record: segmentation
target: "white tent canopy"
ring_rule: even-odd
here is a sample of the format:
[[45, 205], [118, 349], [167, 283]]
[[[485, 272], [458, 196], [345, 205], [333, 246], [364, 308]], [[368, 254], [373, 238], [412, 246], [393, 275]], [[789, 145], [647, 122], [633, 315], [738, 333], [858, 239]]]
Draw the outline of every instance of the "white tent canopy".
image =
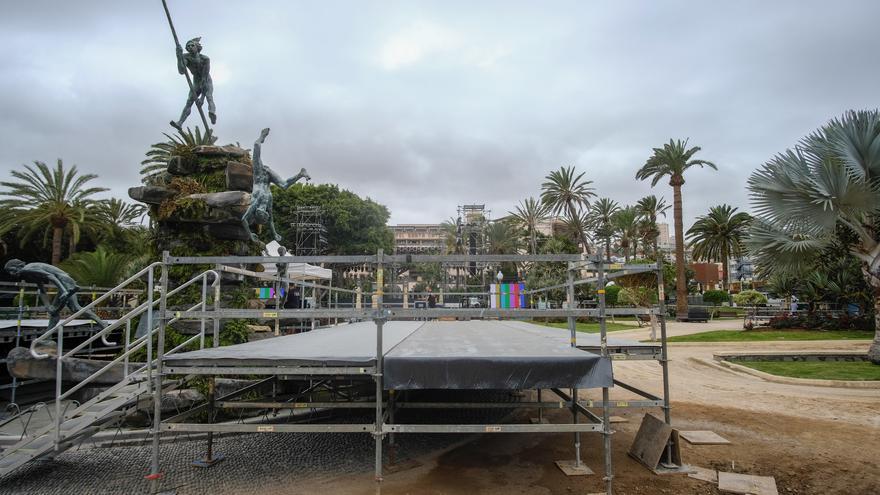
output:
[[[304, 263], [289, 262], [288, 264], [288, 278], [295, 280], [330, 280], [332, 277], [332, 270]], [[274, 240], [266, 245], [264, 255], [269, 256], [279, 256], [278, 252], [280, 244]], [[274, 275], [278, 272], [274, 263], [264, 263], [264, 274]]]

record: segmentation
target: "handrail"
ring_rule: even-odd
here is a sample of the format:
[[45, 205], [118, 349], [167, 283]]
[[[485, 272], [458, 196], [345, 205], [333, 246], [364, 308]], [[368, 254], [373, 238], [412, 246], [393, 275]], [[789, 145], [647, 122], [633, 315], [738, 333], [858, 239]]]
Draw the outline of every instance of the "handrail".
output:
[[[96, 333], [71, 350], [66, 353], [64, 357], [72, 356], [72, 355], [86, 347], [98, 337], [117, 328], [130, 319], [143, 313], [149, 303], [144, 303], [104, 329]], [[219, 276], [215, 270], [206, 270], [178, 287], [168, 292], [167, 297], [173, 296], [190, 285], [211, 273], [215, 275], [215, 280], [212, 286], [216, 286], [219, 281]], [[158, 301], [154, 301], [153, 305], [158, 304]], [[147, 332], [152, 334], [152, 329]], [[199, 306], [200, 304], [193, 307]]]
[[[72, 356], [98, 338], [128, 322], [134, 317], [148, 310], [152, 316], [153, 306], [159, 302], [167, 301], [168, 297], [174, 295], [197, 281], [201, 281], [204, 288], [208, 275], [213, 275], [212, 287], [218, 287], [221, 279], [220, 273], [214, 270], [206, 270], [172, 290], [162, 294], [160, 301], [153, 301], [152, 294], [149, 294], [148, 302], [142, 304], [128, 313], [122, 318], [93, 335], [83, 343], [64, 353], [61, 344], [63, 333], [59, 332], [56, 374], [56, 398], [55, 439], [56, 447], [62, 441], [61, 426], [63, 419], [61, 411], [61, 401], [68, 397], [103, 374], [121, 361], [127, 361], [129, 356], [147, 344], [152, 343], [152, 337], [160, 330], [148, 323], [147, 333], [132, 344], [126, 335], [127, 348], [123, 353], [86, 378], [63, 393], [61, 392], [62, 374], [62, 362], [64, 358]], [[148, 286], [148, 292], [153, 292], [152, 279], [153, 268], [163, 262], [155, 262], [119, 286], [119, 288], [131, 282], [135, 278], [147, 273], [151, 276]], [[144, 370], [152, 370], [158, 360], [150, 359], [145, 365], [130, 373], [126, 373], [120, 383], [128, 382], [133, 375], [140, 373]], [[188, 311], [205, 306], [206, 300], [206, 292], [202, 290], [202, 301], [191, 307]], [[178, 321], [180, 317], [175, 317], [168, 322]], [[187, 340], [186, 344], [192, 342], [197, 336]], [[35, 352], [32, 347], [31, 354]], [[42, 357], [49, 356], [45, 353]]]
[[[30, 347], [31, 353], [34, 357], [40, 359], [48, 357], [48, 354], [41, 354], [36, 351], [36, 345], [44, 340], [80, 315], [96, 306], [100, 302], [120, 290], [157, 266], [161, 266], [163, 262], [154, 262], [121, 283], [114, 288], [66, 318], [44, 333], [33, 340]], [[113, 345], [103, 338], [101, 340], [107, 345]], [[104, 331], [100, 332], [103, 337]]]

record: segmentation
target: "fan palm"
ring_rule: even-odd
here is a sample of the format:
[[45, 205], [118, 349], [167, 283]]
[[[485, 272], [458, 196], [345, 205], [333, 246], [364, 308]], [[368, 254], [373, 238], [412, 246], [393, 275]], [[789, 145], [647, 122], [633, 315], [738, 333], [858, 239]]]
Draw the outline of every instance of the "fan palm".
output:
[[660, 234], [657, 224], [658, 215], [666, 216], [666, 211], [670, 208], [665, 202], [664, 198], [659, 198], [654, 195], [650, 195], [640, 199], [635, 206], [641, 220], [639, 230], [641, 236], [645, 244], [643, 251], [647, 252], [646, 246], [650, 244], [652, 248], [654, 258], [659, 260], [659, 253], [657, 239]]
[[748, 183], [756, 218], [750, 230], [747, 244], [760, 263], [774, 272], [796, 272], [805, 268], [816, 259], [820, 250], [834, 242], [837, 226], [843, 226], [854, 235], [855, 240], [848, 245], [849, 252], [861, 262], [864, 279], [873, 289], [875, 336], [868, 354], [874, 363], [880, 364], [880, 233], [878, 227], [880, 220], [880, 112], [874, 111], [850, 111], [801, 140], [795, 149], [777, 155], [750, 176]]
[[12, 170], [12, 176], [19, 181], [14, 182], [6, 181], [0, 183], [6, 190], [0, 192], [7, 199], [0, 199], [0, 207], [4, 212], [0, 222], [0, 233], [5, 233], [17, 226], [21, 227], [20, 242], [23, 247], [35, 234], [43, 234], [44, 242], [51, 234], [52, 244], [51, 263], [56, 265], [60, 262], [62, 251], [62, 238], [67, 228], [76, 243], [78, 239], [81, 226], [86, 218], [86, 213], [96, 202], [91, 196], [108, 189], [97, 187], [86, 187], [86, 183], [98, 177], [94, 174], [77, 175], [76, 165], [65, 171], [62, 160], [58, 159], [54, 169], [39, 161], [34, 162], [34, 167], [25, 164], [24, 171]]
[[200, 145], [212, 145], [216, 143], [217, 139], [210, 130], [203, 135], [197, 126], [193, 132], [190, 128], [179, 130], [175, 135], [163, 134], [168, 140], [163, 142], [153, 144], [146, 154], [146, 158], [141, 163], [142, 182], [146, 184], [153, 184], [159, 181], [168, 164], [171, 157], [184, 154]]
[[537, 227], [540, 222], [546, 220], [548, 211], [548, 206], [532, 197], [530, 197], [525, 200], [521, 200], [515, 212], [509, 212], [514, 220], [528, 233], [530, 249], [531, 254], [537, 254]]
[[589, 208], [589, 199], [595, 195], [591, 186], [592, 181], [584, 179], [584, 173], [576, 174], [575, 167], [560, 167], [560, 169], [552, 172], [545, 177], [545, 181], [542, 186], [541, 200], [554, 215], [565, 211], [569, 222], [571, 226], [580, 227], [577, 238], [582, 244], [587, 254], [591, 253], [589, 242], [580, 214], [581, 209]]
[[136, 220], [143, 216], [147, 211], [145, 206], [140, 204], [131, 204], [116, 198], [112, 198], [102, 202], [98, 205], [98, 215], [104, 222], [121, 227], [130, 227], [137, 224]]
[[614, 227], [612, 224], [612, 219], [614, 215], [620, 208], [618, 203], [608, 198], [601, 198], [592, 203], [591, 208], [592, 220], [594, 223], [594, 229], [596, 237], [605, 241], [606, 260], [610, 260], [611, 254], [611, 240], [614, 235]]
[[694, 259], [721, 262], [723, 277], [722, 286], [725, 291], [729, 289], [729, 258], [742, 256], [744, 250], [743, 241], [746, 235], [751, 216], [744, 212], [735, 213], [738, 209], [729, 205], [724, 204], [717, 206], [711, 207], [708, 214], [698, 217], [695, 223], [687, 232], [689, 243], [693, 250]]
[[635, 250], [638, 237], [638, 214], [636, 208], [632, 206], [627, 206], [618, 210], [613, 216], [611, 220], [614, 230], [624, 254], [625, 262], [629, 262], [631, 246]]
[[685, 182], [684, 173], [689, 169], [696, 166], [707, 166], [717, 170], [716, 165], [709, 161], [692, 158], [701, 150], [700, 146], [688, 148], [688, 140], [671, 140], [661, 148], [654, 148], [652, 155], [636, 173], [635, 177], [639, 180], [651, 179], [652, 187], [656, 186], [663, 177], [669, 177], [669, 184], [673, 189], [673, 208], [675, 235], [676, 279], [676, 310], [678, 319], [683, 319], [687, 317], [687, 297], [686, 274], [684, 246], [683, 211], [681, 189]]

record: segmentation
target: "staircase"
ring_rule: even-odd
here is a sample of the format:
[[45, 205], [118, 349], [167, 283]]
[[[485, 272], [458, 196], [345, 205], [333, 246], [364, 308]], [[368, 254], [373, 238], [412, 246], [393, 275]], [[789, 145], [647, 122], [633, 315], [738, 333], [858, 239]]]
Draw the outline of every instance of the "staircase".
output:
[[[164, 326], [148, 329], [146, 335], [129, 342], [130, 324], [133, 318], [147, 312], [152, 319], [152, 311], [159, 302], [153, 300], [153, 269], [162, 263], [154, 263], [32, 341], [31, 352], [36, 357], [48, 357], [36, 350], [37, 343], [55, 336], [63, 338], [63, 326], [84, 312], [91, 309], [103, 299], [148, 273], [148, 302], [142, 304], [71, 350], [61, 352], [57, 359], [61, 360], [73, 357], [91, 342], [99, 338], [105, 341], [109, 333], [118, 328], [126, 328], [124, 352], [97, 372], [61, 393], [62, 387], [61, 376], [56, 377], [55, 421], [22, 438], [19, 442], [0, 452], [0, 476], [4, 476], [30, 461], [59, 454], [103, 429], [117, 425], [129, 414], [152, 403], [154, 395], [152, 387], [156, 380], [149, 380], [150, 371], [156, 372], [157, 360], [153, 359], [146, 366], [139, 366], [126, 376], [118, 383], [104, 390], [96, 396], [69, 412], [62, 411], [62, 401], [67, 400], [72, 394], [124, 360], [127, 368], [128, 359], [141, 348], [148, 347], [148, 357], [152, 355], [152, 339]], [[189, 309], [206, 308], [207, 276], [214, 276], [213, 287], [218, 288], [219, 275], [212, 270], [208, 270], [170, 291], [163, 291], [166, 297], [171, 296], [197, 281], [203, 282], [202, 300]], [[179, 387], [191, 377], [187, 377], [177, 380], [162, 380], [162, 395]], [[198, 340], [204, 342], [204, 323], [202, 332], [163, 354], [170, 354], [186, 348]], [[175, 322], [175, 318], [167, 321], [166, 325]]]

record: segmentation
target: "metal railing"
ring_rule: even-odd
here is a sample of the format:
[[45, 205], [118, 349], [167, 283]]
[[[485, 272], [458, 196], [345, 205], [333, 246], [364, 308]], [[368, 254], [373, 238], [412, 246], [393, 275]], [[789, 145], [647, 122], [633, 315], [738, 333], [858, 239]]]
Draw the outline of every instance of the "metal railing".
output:
[[[195, 304], [184, 311], [207, 310], [208, 290], [208, 277], [212, 276], [213, 295], [215, 303], [219, 297], [220, 275], [216, 270], [206, 270], [166, 293], [158, 300], [154, 298], [156, 289], [154, 273], [156, 267], [162, 266], [166, 270], [162, 262], [154, 262], [60, 322], [32, 341], [30, 351], [36, 359], [46, 359], [50, 354], [37, 351], [37, 344], [56, 335], [56, 350], [55, 425], [54, 437], [57, 450], [63, 440], [61, 426], [65, 418], [73, 417], [89, 407], [101, 401], [122, 387], [132, 382], [132, 378], [143, 376], [145, 371], [149, 385], [153, 382], [152, 373], [159, 361], [153, 358], [153, 337], [158, 334], [159, 328], [153, 321], [155, 307], [199, 281], [202, 283], [201, 299]], [[71, 349], [64, 351], [64, 326], [112, 295], [121, 291], [145, 275], [147, 279], [147, 300]], [[115, 345], [106, 339], [109, 334], [125, 325], [123, 352], [98, 370], [67, 390], [63, 392], [63, 364], [65, 359], [70, 359], [98, 339], [106, 345]], [[62, 402], [121, 363], [123, 367], [123, 378], [116, 384], [66, 414], [62, 410]], [[164, 354], [170, 354], [186, 348], [198, 339], [200, 348], [204, 348], [206, 327], [205, 323], [206, 317], [201, 317], [200, 332]], [[131, 341], [131, 321], [144, 313], [147, 319], [145, 334]], [[146, 363], [131, 371], [130, 357], [146, 346], [147, 350]], [[213, 339], [218, 339], [219, 321], [215, 321]], [[164, 324], [172, 324], [181, 318], [175, 316]]]

